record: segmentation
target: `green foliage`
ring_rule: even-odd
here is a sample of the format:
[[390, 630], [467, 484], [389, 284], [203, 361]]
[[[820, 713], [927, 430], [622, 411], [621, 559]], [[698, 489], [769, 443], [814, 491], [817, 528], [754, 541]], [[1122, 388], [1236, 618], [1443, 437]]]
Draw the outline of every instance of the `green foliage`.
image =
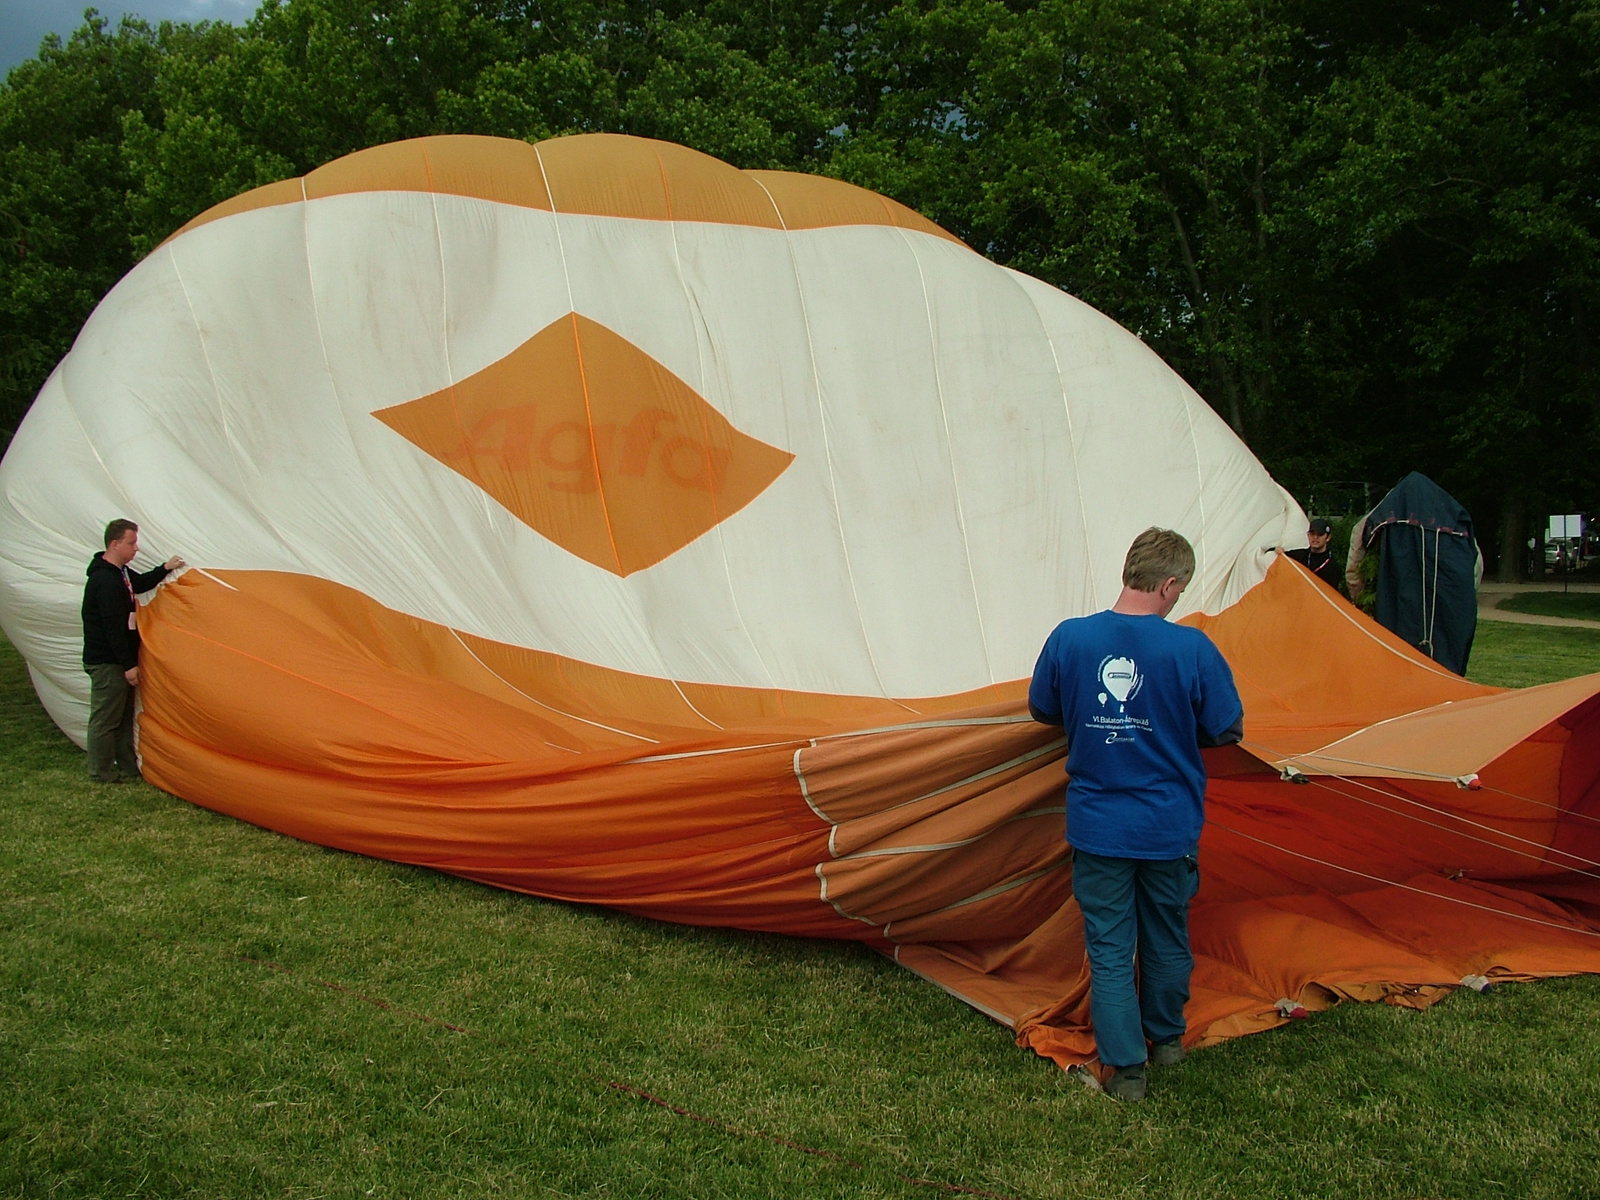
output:
[[1376, 537], [1359, 563], [1358, 570], [1362, 585], [1360, 593], [1354, 599], [1355, 603], [1370, 616], [1376, 616], [1377, 604], [1377, 584], [1382, 558], [1382, 539], [1387, 535], [1387, 531], [1382, 531]]
[[157, 36], [142, 22], [126, 22], [114, 34], [98, 19], [89, 22], [66, 43], [47, 41], [39, 57], [13, 69], [0, 93], [0, 428], [6, 441], [46, 376], [66, 350], [96, 303], [134, 262], [128, 195], [134, 184], [122, 150], [122, 122], [127, 114], [145, 112], [156, 121], [154, 83], [164, 51]]
[[1343, 576], [1348, 559], [1354, 527], [1360, 517], [1346, 516], [1334, 516], [1329, 518], [1331, 527], [1329, 549]]
[[1413, 468], [1433, 476], [1474, 510], [1485, 551], [1520, 545], [1529, 513], [1600, 508], [1591, 465], [1600, 453], [1600, 379], [1591, 329], [1600, 292], [1600, 0], [1562, 0], [1546, 5], [1381, 3], [1377, 0], [870, 0], [640, 4], [619, 0], [268, 0], [245, 26], [124, 23], [114, 34], [98, 19], [13, 72], [0, 94], [0, 403], [9, 429], [98, 298], [132, 262], [212, 203], [382, 141], [448, 131], [536, 139], [582, 131], [628, 132], [679, 141], [743, 166], [827, 173], [883, 191], [921, 210], [994, 259], [1054, 282], [1123, 321], [1184, 375], [1293, 492], [1330, 478], [1365, 479], [1381, 490]]
[[1410, 39], [1396, 49], [1358, 54], [1324, 94], [1306, 142], [1325, 164], [1309, 215], [1326, 249], [1317, 273], [1331, 284], [1355, 285], [1362, 306], [1351, 318], [1366, 336], [1365, 390], [1393, 398], [1384, 418], [1425, 432], [1432, 451], [1414, 445], [1415, 462], [1479, 511], [1479, 526], [1492, 525], [1499, 511], [1482, 511], [1485, 497], [1503, 505], [1521, 495], [1536, 509], [1553, 497], [1586, 497], [1596, 445], [1595, 375], [1588, 316], [1597, 299], [1595, 171], [1600, 145], [1595, 88], [1600, 8], [1564, 3], [1490, 23], [1467, 22], [1436, 40]]

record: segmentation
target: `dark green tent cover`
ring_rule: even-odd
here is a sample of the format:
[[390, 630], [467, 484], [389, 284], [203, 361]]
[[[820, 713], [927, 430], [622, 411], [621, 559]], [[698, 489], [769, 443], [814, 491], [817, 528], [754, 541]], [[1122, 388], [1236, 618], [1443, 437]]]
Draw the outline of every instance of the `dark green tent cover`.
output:
[[1470, 514], [1458, 501], [1427, 477], [1413, 471], [1390, 491], [1365, 519], [1365, 544], [1369, 553], [1380, 548], [1376, 615], [1378, 622], [1453, 672], [1464, 675], [1476, 627], [1478, 551]]

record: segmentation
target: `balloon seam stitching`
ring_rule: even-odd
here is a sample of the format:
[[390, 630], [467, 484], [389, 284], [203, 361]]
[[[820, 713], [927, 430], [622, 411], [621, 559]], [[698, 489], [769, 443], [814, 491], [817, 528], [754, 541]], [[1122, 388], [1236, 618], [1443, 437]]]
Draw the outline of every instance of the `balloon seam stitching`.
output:
[[464, 640], [456, 629], [447, 627], [454, 638], [479, 665], [492, 676], [520, 695], [543, 708], [558, 715], [601, 729], [654, 744], [660, 744], [657, 739], [590, 720], [550, 705], [525, 692], [483, 661]]
[[[473, 470], [481, 479], [484, 475], [476, 461], [473, 441], [467, 437], [460, 415], [456, 392], [457, 380], [450, 355], [448, 305], [448, 278], [444, 255], [442, 226], [439, 215], [438, 193], [435, 189], [431, 161], [425, 145], [419, 148], [428, 182], [428, 193], [435, 231], [436, 253], [440, 269], [441, 306], [440, 311], [440, 334], [452, 414], [458, 434]], [[495, 520], [489, 494], [480, 486], [477, 497], [487, 524], [492, 525]]]
[[[805, 746], [797, 748], [793, 756], [793, 771], [798, 783], [801, 795], [807, 805], [816, 816], [829, 824], [836, 830], [837, 825], [828, 814], [818, 807], [810, 793], [801, 762], [801, 756]], [[810, 748], [816, 748], [816, 740], [812, 738]], [[830, 851], [832, 839], [832, 830], [830, 830]]]
[[[827, 465], [831, 500], [834, 511], [846, 576], [849, 581], [863, 644], [881, 695], [909, 711], [915, 711], [890, 695], [877, 662], [869, 637], [851, 562], [838, 493], [838, 486], [828, 430], [828, 424], [809, 313], [793, 243], [793, 235], [779, 212], [791, 266], [791, 272], [801, 312], [802, 326], [805, 332], [824, 454]], [[766, 192], [776, 212], [779, 206], [758, 178], [755, 182]]]
[[175, 254], [175, 247], [168, 247], [166, 256], [174, 277], [179, 284], [206, 367], [224, 438], [229, 449], [240, 488], [246, 504], [261, 520], [288, 556], [288, 546], [280, 531], [259, 505], [249, 498], [250, 494], [246, 485], [237, 445], [230, 428], [216, 373], [199, 319]]
[[895, 226], [903, 245], [907, 248], [917, 269], [923, 301], [936, 394], [938, 399], [957, 518], [983, 653], [985, 670], [991, 687], [997, 682], [989, 645], [972, 557], [958, 474], [939, 357], [939, 351], [927, 283], [920, 256], [904, 229]]
[[[712, 514], [730, 599], [741, 630], [770, 686], [777, 692], [780, 712], [787, 717], [787, 709], [775, 677], [750, 632], [736, 594], [716, 489], [710, 489]], [[698, 395], [705, 401], [707, 389], [707, 370], [701, 335], [705, 323], [698, 304], [688, 284], [683, 269], [676, 221], [669, 221], [676, 274], [694, 325], [699, 379]], [[702, 406], [699, 411], [704, 443], [709, 449], [711, 443], [709, 416]], [[662, 172], [664, 190], [667, 186], [664, 166], [658, 149], [655, 155]], [[709, 718], [704, 718], [719, 729], [724, 728]], [[684, 701], [694, 707], [685, 694]], [[669, 191], [669, 213], [671, 208]]]
[[[1195, 573], [1204, 583], [1207, 560], [1206, 535], [1208, 526], [1205, 514], [1205, 479], [1194, 421], [1193, 404], [1197, 397], [1192, 388], [1185, 387], [1183, 394], [1183, 406], [1190, 437], [1196, 470], [1197, 492], [1196, 500], [1200, 515], [1198, 558]], [[1200, 604], [1204, 604], [1203, 597]]]
[[[1070, 860], [1064, 857], [1058, 861], [1033, 870], [1015, 879], [992, 886], [970, 896], [958, 900], [922, 915], [927, 916], [934, 916], [989, 899], [1033, 882], [1068, 865]], [[1047, 811], [1056, 813], [1065, 811], [1064, 805]]]
[[551, 205], [552, 227], [555, 234], [567, 295], [586, 413], [591, 433], [590, 441], [591, 457], [594, 462], [603, 518], [619, 576], [624, 575], [606, 502], [604, 481], [599, 470], [598, 453], [592, 433], [594, 424], [578, 328], [574, 296], [561, 225], [561, 214], [558, 209], [539, 147], [534, 144], [533, 149]]
[[1079, 445], [1063, 372], [1055, 343], [1034, 296], [1020, 281], [1020, 273], [1005, 269], [1005, 273], [1022, 294], [1032, 310], [1052, 356], [1062, 403], [1062, 409], [1066, 419], [1073, 463], [1073, 485], [1078, 498], [1078, 509], [1084, 541], [1085, 556], [1090, 566], [1087, 576], [1090, 589], [1090, 596], [1095, 608], [1100, 607], [1098, 585], [1093, 572], [1095, 559], [1087, 515], [1086, 501], [1083, 493]]
[[877, 816], [925, 801], [980, 781], [1003, 773], [1036, 760], [1064, 747], [1067, 739], [1063, 737], [1054, 740], [1046, 745], [1013, 758], [1007, 761], [913, 798], [877, 811], [872, 815]]
[[972, 837], [948, 842], [924, 843], [859, 850], [836, 856], [836, 861], [843, 862], [926, 853], [936, 853], [974, 845], [1004, 826], [1018, 821], [1065, 813], [1063, 805], [1032, 809], [1012, 816]]

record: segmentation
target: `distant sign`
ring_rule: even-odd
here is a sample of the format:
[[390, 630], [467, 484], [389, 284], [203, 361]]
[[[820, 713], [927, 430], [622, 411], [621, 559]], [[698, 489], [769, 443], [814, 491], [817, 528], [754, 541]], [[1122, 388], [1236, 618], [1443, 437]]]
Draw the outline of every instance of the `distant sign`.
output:
[[1549, 520], [1549, 527], [1546, 537], [1548, 541], [1563, 538], [1580, 538], [1583, 534], [1583, 517], [1577, 513], [1569, 515], [1550, 515]]

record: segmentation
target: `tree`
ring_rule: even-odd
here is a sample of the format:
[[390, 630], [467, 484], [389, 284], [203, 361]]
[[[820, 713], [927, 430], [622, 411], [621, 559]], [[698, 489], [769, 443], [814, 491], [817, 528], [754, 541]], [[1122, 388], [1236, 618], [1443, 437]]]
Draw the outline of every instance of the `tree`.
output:
[[13, 69], [0, 93], [0, 428], [6, 441], [49, 371], [64, 354], [98, 300], [134, 263], [127, 196], [134, 183], [120, 152], [121, 122], [128, 112], [154, 112], [153, 84], [163, 50], [155, 33], [143, 22], [125, 20], [114, 33], [91, 9], [85, 24], [65, 43], [47, 38], [38, 57]]
[[1369, 365], [1358, 396], [1368, 404], [1343, 407], [1342, 418], [1391, 429], [1367, 437], [1366, 468], [1392, 478], [1412, 467], [1429, 472], [1481, 513], [1479, 526], [1497, 530], [1501, 578], [1514, 578], [1521, 563], [1527, 516], [1547, 505], [1576, 506], [1593, 483], [1600, 428], [1589, 320], [1600, 283], [1600, 107], [1595, 89], [1600, 7], [1586, 2], [1512, 11], [1493, 26], [1469, 22], [1432, 41], [1411, 37], [1396, 48], [1355, 53], [1324, 94], [1309, 139], [1320, 168], [1308, 179], [1308, 206], [1324, 249], [1316, 273], [1356, 295]]
[[1132, 328], [1203, 393], [1287, 487], [1303, 495], [1319, 480], [1363, 478], [1381, 487], [1412, 468], [1428, 472], [1479, 512], [1479, 528], [1499, 532], [1502, 570], [1516, 569], [1527, 516], [1543, 507], [1599, 507], [1591, 464], [1600, 445], [1590, 324], [1595, 310], [1600, 173], [1600, 0], [1557, 0], [1538, 8], [1495, 0], [814, 0], [661, 0], [268, 0], [246, 26], [124, 23], [114, 35], [98, 17], [15, 72], [0, 91], [0, 393], [13, 423], [98, 298], [135, 260], [200, 211], [247, 188], [309, 171], [341, 155], [396, 138], [457, 131], [535, 140], [573, 132], [620, 131], [678, 141], [742, 166], [831, 173], [909, 203], [990, 257], [1064, 287]]

